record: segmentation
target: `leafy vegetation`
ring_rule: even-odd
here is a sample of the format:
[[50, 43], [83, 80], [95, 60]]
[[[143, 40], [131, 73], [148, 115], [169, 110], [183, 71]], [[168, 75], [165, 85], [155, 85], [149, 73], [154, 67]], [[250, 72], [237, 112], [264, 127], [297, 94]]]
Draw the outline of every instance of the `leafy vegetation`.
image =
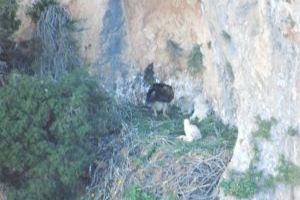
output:
[[25, 73], [32, 73], [29, 66], [32, 62], [32, 58], [30, 49], [31, 43], [27, 41], [13, 41], [14, 37], [13, 33], [18, 30], [20, 24], [20, 20], [16, 18], [16, 14], [18, 9], [18, 2], [20, 1], [14, 0], [0, 0], [0, 86], [5, 83], [6, 77], [8, 73], [14, 69], [20, 72]]
[[154, 117], [153, 113], [148, 111], [142, 110], [138, 107], [134, 105], [129, 105], [127, 111], [126, 109], [126, 113], [130, 113], [130, 115], [126, 118], [126, 122], [127, 122], [129, 126], [136, 130], [141, 134], [146, 135], [154, 132], [159, 133], [163, 135], [178, 134], [183, 132], [183, 122], [184, 116], [180, 115], [180, 114], [177, 108], [173, 107], [168, 110], [168, 115], [171, 116], [169, 119], [164, 117], [163, 116], [159, 114], [158, 117]]
[[204, 119], [199, 123], [198, 124], [201, 130], [201, 132], [204, 136], [215, 135], [219, 137], [221, 137], [229, 141], [233, 141], [234, 142], [236, 141], [236, 137], [238, 132], [236, 127], [228, 125], [226, 125], [222, 122], [220, 118], [219, 118], [213, 113], [211, 113]]
[[124, 192], [124, 200], [155, 200], [155, 199], [150, 193], [142, 191], [138, 186], [132, 185], [128, 187], [127, 187]]
[[258, 188], [257, 182], [258, 184], [260, 177], [261, 174], [248, 172], [239, 176], [232, 177], [231, 179], [227, 180], [223, 180], [220, 185], [220, 186], [223, 190], [225, 194], [225, 195], [229, 195], [234, 196], [238, 198], [247, 198], [256, 193]]
[[253, 140], [252, 142], [254, 154], [253, 158], [250, 163], [250, 167], [255, 168], [255, 165], [259, 162], [260, 156], [260, 151], [259, 147], [257, 143], [257, 141]]
[[297, 134], [297, 130], [295, 128], [291, 127], [289, 127], [287, 131], [287, 134], [290, 136], [295, 136]]
[[87, 170], [89, 165], [95, 158], [94, 146], [103, 134], [119, 129], [119, 119], [115, 109], [114, 102], [108, 96], [86, 72], [80, 70], [71, 73], [61, 80], [56, 82], [50, 81], [46, 79], [42, 80], [35, 77], [13, 73], [8, 77], [8, 84], [0, 88], [0, 173], [0, 179], [10, 187], [8, 198], [13, 199], [33, 200], [38, 199], [75, 199], [84, 189], [84, 184], [88, 181]]
[[300, 167], [282, 157], [280, 160], [280, 162], [278, 168], [278, 174], [276, 179], [280, 182], [287, 183], [285, 184], [295, 185], [300, 183]]
[[234, 196], [238, 198], [248, 198], [252, 196], [263, 188], [274, 188], [277, 183], [283, 183], [292, 185], [296, 185], [300, 183], [300, 167], [294, 164], [282, 157], [279, 164], [278, 169], [278, 174], [275, 176], [267, 175], [269, 176], [264, 176], [262, 171], [258, 171], [253, 167], [244, 173], [238, 174], [234, 174], [228, 179], [221, 182], [220, 186], [223, 190], [225, 195], [229, 195]]
[[[237, 128], [224, 124], [213, 112], [204, 119], [200, 122], [192, 122], [197, 125], [201, 131], [202, 136], [203, 134], [203, 139], [188, 143], [181, 141], [175, 141], [175, 147], [174, 151], [178, 154], [182, 154], [188, 152], [193, 149], [193, 150], [197, 150], [206, 151], [211, 153], [218, 149], [233, 149], [236, 140], [237, 134]], [[150, 133], [158, 133], [161, 135], [168, 136], [172, 137], [184, 134], [183, 127], [183, 121], [185, 116], [181, 115], [175, 107], [170, 110], [170, 116], [173, 116], [168, 119], [161, 116], [154, 118], [151, 113], [146, 113], [142, 111], [135, 110], [132, 117], [130, 121], [130, 126], [138, 131], [142, 135], [147, 135]], [[147, 148], [152, 150], [152, 147]], [[213, 141], [211, 137], [214, 137]]]
[[250, 169], [244, 173], [238, 174], [233, 174], [230, 179], [224, 180], [220, 183], [220, 186], [223, 190], [225, 195], [229, 195], [234, 196], [240, 199], [245, 198], [249, 198], [259, 191], [262, 188], [270, 187], [274, 185], [274, 178], [271, 176], [263, 176], [263, 173], [255, 170], [254, 169]]
[[254, 156], [252, 160], [251, 161], [250, 166], [253, 167], [258, 163], [260, 158], [260, 154], [259, 145], [257, 144], [257, 140], [258, 138], [262, 138], [269, 139], [270, 137], [270, 132], [272, 127], [275, 122], [276, 124], [276, 119], [272, 117], [270, 120], [262, 120], [260, 116], [256, 116], [256, 120], [257, 128], [253, 133], [252, 143], [254, 152]]
[[272, 118], [269, 120], [264, 120], [259, 117], [261, 116], [257, 116], [256, 119], [256, 121], [258, 128], [257, 130], [253, 132], [254, 137], [259, 137], [263, 138], [268, 139], [270, 138], [270, 134], [271, 128], [274, 123], [276, 123], [276, 120], [273, 118]]
[[53, 5], [57, 5], [57, 4], [56, 0], [40, 0], [35, 3], [34, 3], [32, 7], [28, 8], [27, 13], [30, 17], [34, 23], [37, 23], [41, 17], [42, 13], [47, 10], [49, 6]]
[[202, 71], [204, 67], [203, 64], [203, 55], [200, 48], [201, 48], [201, 46], [197, 44], [195, 45], [194, 45], [188, 57], [188, 62], [187, 64], [189, 68], [192, 73], [197, 73]]
[[18, 6], [16, 0], [0, 0], [0, 40], [9, 38], [18, 28], [20, 24], [20, 21], [16, 19], [16, 14]]

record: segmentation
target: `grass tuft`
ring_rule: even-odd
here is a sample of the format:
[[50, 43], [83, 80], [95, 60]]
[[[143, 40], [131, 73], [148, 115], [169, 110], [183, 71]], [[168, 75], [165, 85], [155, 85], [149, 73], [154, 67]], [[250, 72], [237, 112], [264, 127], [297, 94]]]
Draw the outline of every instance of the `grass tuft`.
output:
[[289, 127], [287, 131], [287, 133], [289, 136], [293, 136], [297, 135], [297, 130], [295, 128], [291, 127]]
[[125, 189], [124, 192], [124, 200], [156, 200], [156, 198], [155, 198], [148, 192], [142, 191], [138, 186], [134, 185], [131, 185]]
[[270, 133], [272, 125], [276, 123], [276, 120], [273, 118], [272, 118], [269, 120], [264, 120], [260, 118], [262, 117], [258, 116], [256, 118], [256, 122], [258, 127], [256, 131], [253, 132], [254, 137], [259, 137], [267, 139], [271, 138], [270, 137]]
[[287, 183], [285, 184], [295, 185], [300, 183], [300, 167], [291, 162], [287, 160], [283, 157], [281, 157], [279, 166], [278, 167], [278, 171], [277, 180], [280, 182]]
[[247, 198], [251, 196], [257, 192], [258, 187], [257, 183], [259, 178], [261, 174], [248, 172], [243, 174], [234, 176], [231, 178], [227, 180], [223, 180], [220, 185], [220, 186], [223, 190], [225, 195], [229, 195], [234, 196], [238, 198]]
[[203, 55], [201, 51], [201, 46], [197, 44], [195, 44], [192, 49], [188, 57], [188, 61], [187, 64], [191, 73], [197, 73], [202, 72], [203, 68], [204, 70], [203, 61]]
[[7, 40], [19, 27], [21, 23], [21, 21], [16, 18], [17, 8], [18, 10], [18, 4], [16, 0], [0, 0], [0, 40]]
[[273, 176], [264, 176], [262, 172], [261, 171], [257, 171], [254, 169], [250, 169], [244, 173], [236, 174], [232, 174], [232, 175], [229, 179], [225, 180], [224, 180], [220, 183], [220, 187], [222, 188], [225, 195], [228, 195], [233, 196], [239, 199], [248, 199], [254, 195], [256, 193], [262, 188], [266, 188], [273, 187], [275, 183], [275, 180]]

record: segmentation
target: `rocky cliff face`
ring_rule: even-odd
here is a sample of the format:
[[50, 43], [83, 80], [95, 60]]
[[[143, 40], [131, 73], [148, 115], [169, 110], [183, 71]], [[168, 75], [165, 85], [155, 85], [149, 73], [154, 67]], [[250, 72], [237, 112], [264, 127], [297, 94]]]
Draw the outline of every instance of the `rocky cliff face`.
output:
[[[209, 25], [210, 32], [215, 40], [215, 52], [213, 59], [216, 65], [229, 61], [234, 75], [234, 81], [232, 85], [232, 91], [235, 98], [235, 122], [239, 129], [239, 135], [233, 157], [228, 170], [247, 171], [254, 154], [254, 148], [252, 143], [253, 131], [256, 127], [254, 120], [255, 116], [259, 115], [266, 119], [273, 117], [279, 122], [271, 128], [271, 138], [267, 140], [262, 139], [259, 144], [260, 157], [256, 167], [268, 174], [276, 174], [279, 157], [283, 155], [295, 164], [300, 165], [299, 152], [300, 144], [299, 132], [294, 136], [287, 135], [288, 127], [293, 127], [299, 131], [299, 80], [299, 58], [300, 54], [299, 37], [300, 23], [299, 1], [225, 1], [221, 3], [217, 1], [202, 1], [205, 18]], [[278, 184], [275, 193], [269, 191], [258, 195], [256, 199], [299, 199], [299, 187], [291, 191], [291, 187]], [[225, 43], [220, 39], [220, 35], [224, 36], [224, 31], [230, 35], [230, 40]]]
[[[224, 1], [212, 0], [123, 0], [103, 0], [99, 1], [71, 0], [61, 2], [75, 18], [83, 19], [82, 23], [86, 29], [78, 34], [78, 38], [81, 44], [82, 54], [94, 66], [91, 72], [100, 74], [105, 83], [110, 85], [122, 96], [128, 97], [136, 103], [142, 102], [146, 86], [142, 81], [142, 74], [148, 64], [153, 62], [155, 75], [158, 80], [172, 84], [175, 89], [175, 99], [174, 103], [182, 106], [187, 103], [194, 106], [195, 111], [194, 115], [201, 119], [205, 116], [207, 110], [212, 109], [227, 123], [235, 124], [239, 130], [239, 134], [232, 160], [228, 167], [228, 172], [232, 170], [242, 172], [247, 171], [255, 155], [253, 143], [253, 131], [258, 128], [254, 117], [259, 116], [264, 119], [276, 118], [277, 123], [272, 126], [269, 139], [260, 139], [258, 143], [260, 154], [256, 167], [266, 174], [276, 175], [280, 157], [283, 156], [294, 164], [300, 166], [300, 29], [300, 2], [296, 0], [228, 0]], [[296, 185], [292, 186], [277, 183], [275, 191], [265, 190], [255, 195], [252, 199], [300, 199], [300, 187]], [[19, 38], [30, 32], [31, 28], [27, 23], [23, 23], [23, 29], [17, 34]], [[287, 134], [289, 127], [296, 133], [291, 135]], [[227, 195], [221, 199], [231, 199]], [[225, 178], [231, 174], [226, 173]]]

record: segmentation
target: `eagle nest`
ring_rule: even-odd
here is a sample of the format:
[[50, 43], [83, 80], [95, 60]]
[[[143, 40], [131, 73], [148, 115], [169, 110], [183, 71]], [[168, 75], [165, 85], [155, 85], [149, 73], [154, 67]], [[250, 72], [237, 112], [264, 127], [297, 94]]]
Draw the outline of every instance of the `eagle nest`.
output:
[[[183, 121], [184, 117], [177, 114], [171, 113], [171, 118], [153, 117], [150, 113], [140, 111], [137, 109], [132, 112], [131, 118], [128, 122], [124, 123], [122, 133], [116, 137], [111, 137], [98, 146], [103, 152], [104, 147], [109, 154], [106, 161], [100, 157], [97, 167], [93, 174], [92, 183], [89, 188], [88, 199], [138, 199], [146, 196], [146, 199], [181, 199], [210, 200], [217, 199], [218, 191], [217, 185], [231, 157], [235, 139], [226, 139], [225, 135], [236, 134], [236, 132], [229, 129], [219, 121], [211, 117], [198, 126], [202, 133], [202, 139], [190, 142], [180, 141], [176, 137], [184, 134], [183, 125]], [[215, 131], [219, 131], [218, 135]]]

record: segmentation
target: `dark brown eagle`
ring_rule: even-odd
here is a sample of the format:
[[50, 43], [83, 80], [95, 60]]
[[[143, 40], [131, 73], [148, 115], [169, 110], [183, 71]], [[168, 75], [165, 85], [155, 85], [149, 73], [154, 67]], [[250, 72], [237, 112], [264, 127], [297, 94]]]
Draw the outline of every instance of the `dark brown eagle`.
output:
[[147, 93], [146, 101], [146, 105], [151, 105], [151, 107], [153, 111], [155, 116], [157, 116], [157, 112], [163, 111], [163, 116], [168, 117], [166, 113], [168, 108], [168, 104], [172, 101], [174, 97], [174, 93], [172, 87], [169, 85], [162, 83], [154, 83], [150, 88]]

